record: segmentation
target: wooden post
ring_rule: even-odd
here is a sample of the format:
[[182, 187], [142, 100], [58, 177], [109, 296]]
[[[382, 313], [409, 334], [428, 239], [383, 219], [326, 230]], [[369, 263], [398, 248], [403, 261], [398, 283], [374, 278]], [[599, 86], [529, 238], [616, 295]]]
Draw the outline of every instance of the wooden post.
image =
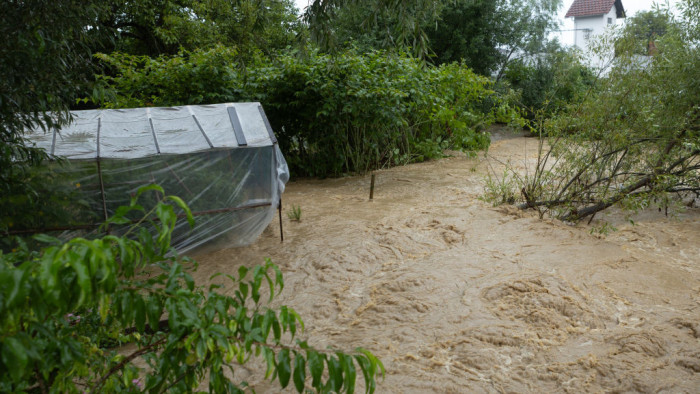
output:
[[284, 240], [283, 230], [282, 221], [282, 202], [281, 198], [280, 198], [278, 206], [279, 221], [280, 227], [280, 232], [281, 242], [285, 241]]
[[370, 195], [368, 199], [373, 200], [374, 191], [375, 183], [375, 175], [373, 172], [371, 175], [371, 176]]
[[[106, 201], [105, 192], [102, 174], [101, 167], [101, 161], [99, 157], [97, 160], [97, 169], [100, 189], [102, 202], [103, 212], [105, 223], [109, 217], [106, 205]], [[110, 235], [109, 226], [106, 226], [106, 233]]]

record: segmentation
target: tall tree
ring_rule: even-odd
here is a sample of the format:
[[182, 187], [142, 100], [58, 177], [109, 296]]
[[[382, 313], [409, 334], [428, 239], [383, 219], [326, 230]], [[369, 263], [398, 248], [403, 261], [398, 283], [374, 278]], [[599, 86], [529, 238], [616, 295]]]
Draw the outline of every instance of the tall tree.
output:
[[423, 58], [430, 53], [428, 36], [425, 28], [426, 24], [435, 21], [448, 0], [312, 0], [304, 14], [304, 19], [309, 26], [311, 38], [325, 50], [332, 50], [352, 40], [358, 40], [362, 43], [371, 43], [374, 48], [402, 50]]
[[540, 52], [546, 47], [548, 33], [558, 26], [556, 13], [561, 5], [561, 0], [457, 0], [447, 4], [438, 21], [428, 28], [432, 49], [435, 54], [435, 62], [440, 63], [463, 60], [478, 72], [487, 75], [498, 70], [503, 70], [512, 59]]
[[668, 31], [671, 20], [671, 16], [669, 10], [656, 7], [658, 8], [648, 11], [642, 11], [629, 18], [625, 26], [626, 36], [627, 39], [635, 40], [636, 52], [645, 55], [650, 54], [655, 46], [655, 41], [664, 35]]
[[416, 0], [314, 0], [307, 9], [304, 17], [309, 24], [312, 38], [326, 50], [351, 44], [366, 48], [396, 49], [406, 51], [420, 57], [433, 58], [437, 64], [462, 60], [479, 73], [488, 74], [504, 68], [515, 56], [536, 53], [546, 46], [548, 33], [558, 26], [556, 13], [561, 4], [561, 0], [440, 0], [436, 1]]
[[41, 125], [47, 130], [61, 126], [69, 121], [69, 107], [80, 96], [93, 89], [90, 52], [91, 38], [96, 36], [95, 26], [101, 10], [97, 2], [87, 2], [80, 0], [26, 0], [5, 2], [0, 13], [0, 117], [0, 212], [4, 212], [0, 220], [0, 231], [11, 225], [9, 212], [17, 213], [20, 201], [31, 213], [31, 207], [39, 199], [35, 184], [28, 181], [32, 167], [47, 157], [44, 151], [27, 146], [23, 136], [24, 130]]
[[508, 63], [516, 56], [527, 56], [539, 53], [545, 48], [548, 40], [548, 34], [559, 25], [556, 13], [562, 4], [562, 0], [498, 0], [498, 5], [496, 13], [497, 19], [494, 23], [498, 32], [497, 41], [503, 56], [497, 66], [500, 71], [497, 80], [500, 78]]
[[301, 26], [292, 0], [212, 0], [208, 1], [194, 0], [108, 0], [110, 13], [105, 14], [102, 24], [111, 28], [115, 36], [114, 45], [105, 52], [116, 50], [136, 54], [155, 56], [166, 54], [175, 54], [182, 48], [189, 50], [211, 47], [218, 44], [237, 47], [242, 53], [258, 49], [270, 52], [292, 44]]
[[493, 24], [497, 17], [497, 2], [489, 0], [459, 0], [448, 4], [442, 13], [439, 21], [427, 29], [431, 48], [434, 53], [434, 62], [438, 64], [447, 63], [455, 61], [463, 61], [476, 72], [487, 76], [499, 61], [502, 55], [498, 49], [498, 31]]

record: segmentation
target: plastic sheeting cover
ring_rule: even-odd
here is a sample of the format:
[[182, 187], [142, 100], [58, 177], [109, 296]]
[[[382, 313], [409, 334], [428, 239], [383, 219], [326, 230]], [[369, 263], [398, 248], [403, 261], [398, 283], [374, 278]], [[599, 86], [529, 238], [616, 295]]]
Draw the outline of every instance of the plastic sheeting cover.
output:
[[[67, 183], [78, 185], [71, 200], [81, 201], [80, 220], [86, 223], [99, 223], [122, 205], [126, 205], [141, 186], [153, 183], [161, 185], [167, 194], [181, 196], [195, 215], [196, 226], [191, 230], [185, 220], [179, 221], [172, 238], [172, 245], [182, 253], [218, 237], [226, 242], [226, 246], [241, 246], [253, 242], [272, 220], [289, 176], [288, 167], [264, 118], [264, 113], [257, 102], [183, 107], [80, 111], [73, 112], [74, 122], [53, 135], [39, 131], [28, 135], [37, 145], [69, 160], [63, 164], [52, 163], [47, 168]], [[247, 145], [238, 146], [228, 111], [229, 106], [235, 108]], [[80, 230], [63, 232], [65, 238], [86, 234]], [[155, 196], [145, 196], [144, 204], [155, 203]], [[57, 206], [56, 209], [77, 210], [68, 206]], [[111, 229], [119, 234], [119, 228]]]
[[260, 103], [227, 103], [210, 105], [146, 108], [73, 111], [73, 122], [59, 131], [45, 134], [40, 130], [29, 131], [28, 137], [52, 154], [72, 159], [109, 158], [131, 159], [160, 154], [184, 154], [212, 148], [234, 148], [239, 146], [236, 139], [227, 109], [232, 106], [236, 110], [248, 147], [265, 146], [273, 145], [273, 133], [264, 122]]

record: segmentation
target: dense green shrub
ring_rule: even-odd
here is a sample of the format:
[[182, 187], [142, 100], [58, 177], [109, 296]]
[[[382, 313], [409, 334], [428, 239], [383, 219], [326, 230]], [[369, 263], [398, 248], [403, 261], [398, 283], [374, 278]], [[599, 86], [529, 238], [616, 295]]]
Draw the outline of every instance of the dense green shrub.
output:
[[487, 147], [489, 139], [481, 130], [493, 121], [492, 114], [482, 112], [480, 103], [494, 94], [487, 79], [476, 75], [466, 67], [456, 64], [439, 67], [424, 67], [417, 61], [409, 57], [389, 56], [381, 52], [373, 52], [363, 56], [347, 53], [333, 58], [327, 55], [317, 55], [305, 60], [290, 56], [279, 59], [282, 65], [257, 69], [249, 82], [262, 87], [259, 98], [263, 102], [273, 124], [281, 137], [281, 145], [290, 162], [305, 173], [318, 176], [333, 175], [356, 171], [363, 172], [380, 166], [419, 161], [440, 156], [445, 148], [475, 150]]
[[175, 56], [154, 58], [146, 56], [135, 56], [116, 52], [109, 55], [99, 54], [97, 56], [107, 68], [106, 74], [118, 73], [115, 78], [105, 75], [98, 77], [109, 84], [116, 90], [114, 99], [105, 103], [105, 106], [115, 108], [126, 108], [148, 106], [163, 106], [225, 102], [235, 97], [233, 87], [238, 85], [239, 73], [234, 66], [238, 58], [235, 49], [220, 47], [192, 52], [182, 52]]
[[496, 117], [508, 118], [509, 110], [501, 104], [488, 79], [477, 75], [464, 65], [454, 63], [432, 68], [410, 57], [377, 52], [359, 55], [351, 51], [334, 56], [312, 53], [303, 57], [292, 54], [279, 57], [273, 62], [258, 61], [245, 67], [236, 64], [234, 51], [222, 47], [210, 50], [154, 59], [117, 54], [100, 56], [114, 70], [116, 77], [103, 77], [116, 91], [116, 99], [106, 105], [113, 107], [158, 106], [209, 103], [231, 101], [261, 101], [280, 142], [281, 148], [296, 175], [335, 176], [351, 172], [363, 172], [380, 167], [439, 157], [445, 149], [476, 150], [488, 147], [489, 138], [483, 131]]

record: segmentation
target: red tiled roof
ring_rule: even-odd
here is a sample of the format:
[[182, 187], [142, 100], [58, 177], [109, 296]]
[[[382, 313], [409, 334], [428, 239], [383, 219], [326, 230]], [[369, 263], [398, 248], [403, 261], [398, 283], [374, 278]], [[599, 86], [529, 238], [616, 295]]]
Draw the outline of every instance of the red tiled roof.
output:
[[575, 0], [564, 17], [577, 17], [607, 14], [613, 6], [616, 6], [617, 17], [624, 17], [624, 10], [620, 0]]

